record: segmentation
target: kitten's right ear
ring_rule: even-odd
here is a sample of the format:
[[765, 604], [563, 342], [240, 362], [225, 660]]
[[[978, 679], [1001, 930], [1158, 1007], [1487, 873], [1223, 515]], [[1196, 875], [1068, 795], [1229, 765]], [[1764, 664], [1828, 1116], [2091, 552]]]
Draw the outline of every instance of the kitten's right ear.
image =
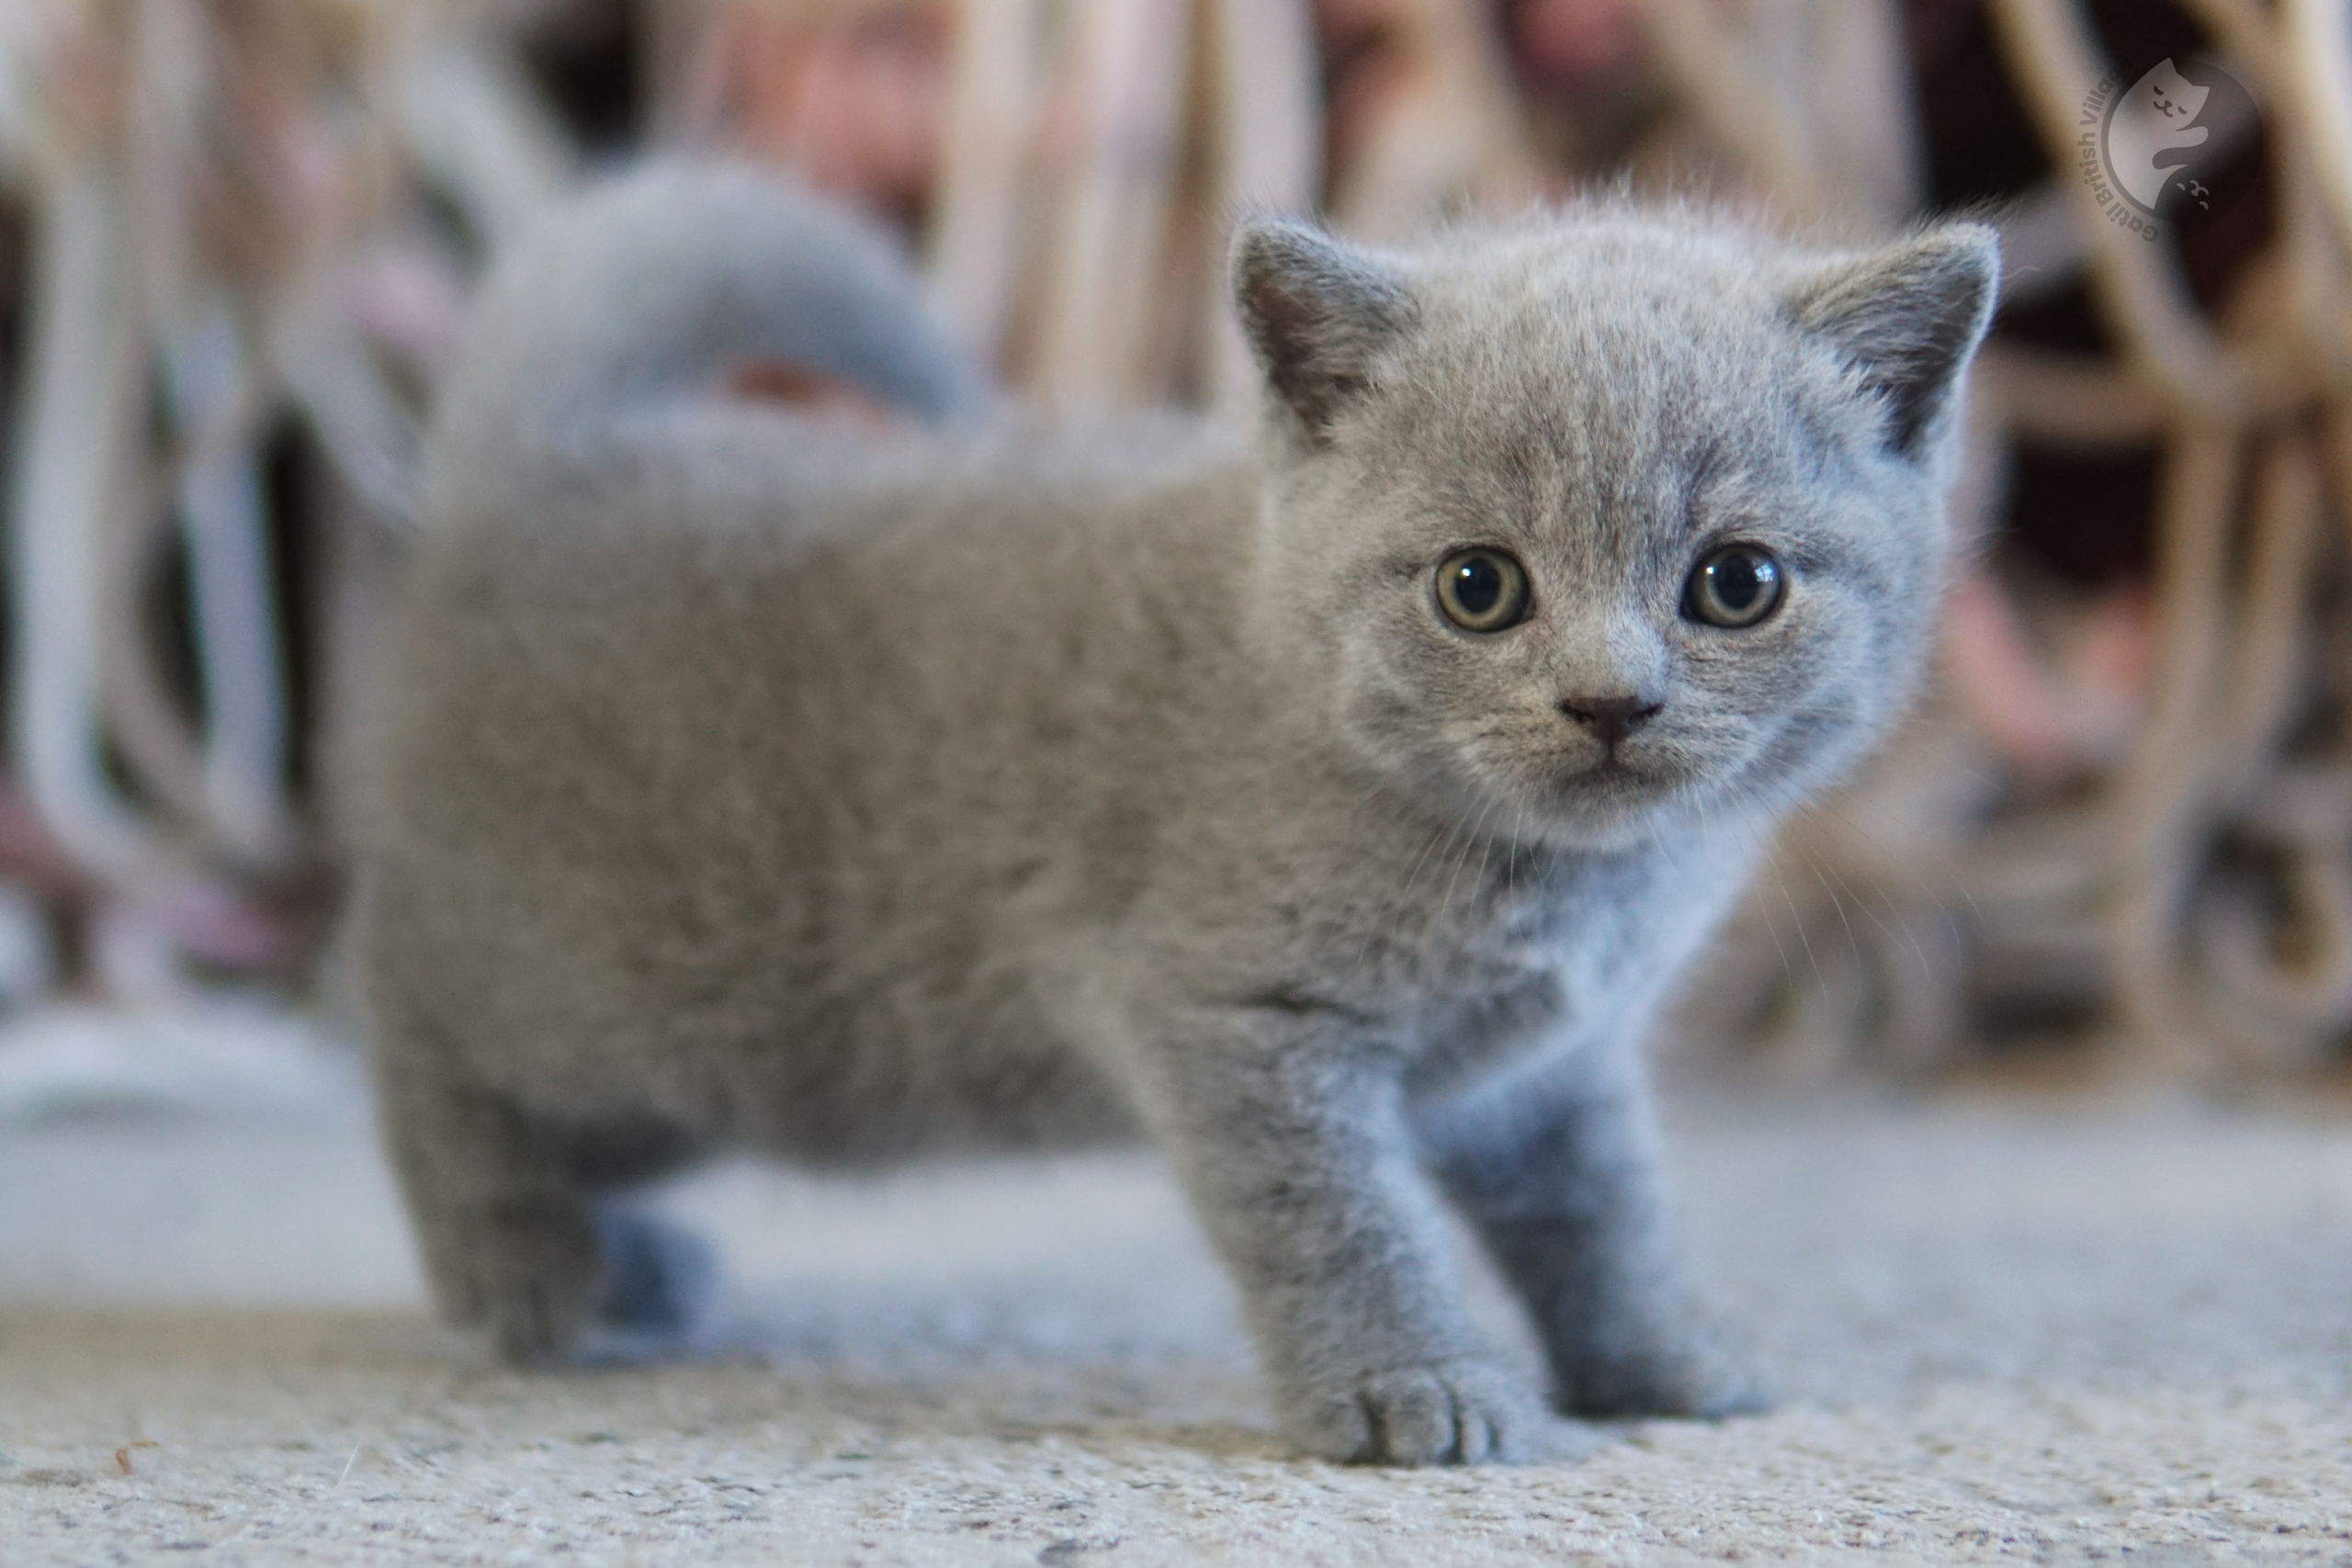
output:
[[1369, 386], [1374, 360], [1384, 344], [1408, 323], [1412, 313], [1409, 295], [1366, 254], [1307, 227], [1280, 219], [1256, 217], [1242, 223], [1233, 242], [1230, 270], [1234, 296], [1242, 324], [1270, 388], [1296, 422], [1308, 445], [1322, 446], [1338, 413]]

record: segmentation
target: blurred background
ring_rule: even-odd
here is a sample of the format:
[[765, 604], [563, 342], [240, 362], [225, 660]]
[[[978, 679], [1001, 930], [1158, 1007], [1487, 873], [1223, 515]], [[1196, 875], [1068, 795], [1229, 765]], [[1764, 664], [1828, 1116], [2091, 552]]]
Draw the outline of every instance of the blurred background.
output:
[[[331, 1095], [351, 1074], [333, 936], [389, 607], [402, 571], [419, 424], [483, 263], [542, 206], [598, 168], [646, 149], [724, 150], [793, 170], [902, 232], [947, 322], [1019, 392], [1051, 406], [1180, 404], [1231, 417], [1247, 407], [1247, 361], [1218, 295], [1223, 228], [1240, 205], [1311, 209], [1367, 240], [1600, 185], [1728, 201], [1789, 228], [1862, 240], [1940, 211], [1989, 217], [2007, 236], [2005, 301], [1974, 383], [1957, 518], [1971, 544], [1924, 710], [1865, 778], [1794, 825], [1668, 1043], [1685, 1070], [1787, 1080], [2187, 1085], [2202, 1093], [2343, 1093], [2352, 1023], [2352, 45], [2341, 6], [2297, 0], [8, 0], [0, 8], [0, 1122], [120, 1099], [230, 1104]], [[2157, 224], [2129, 218], [2086, 160], [2098, 107], [2166, 60], [2195, 79], [2213, 62], [2246, 90], [2209, 115], [2196, 191]]]

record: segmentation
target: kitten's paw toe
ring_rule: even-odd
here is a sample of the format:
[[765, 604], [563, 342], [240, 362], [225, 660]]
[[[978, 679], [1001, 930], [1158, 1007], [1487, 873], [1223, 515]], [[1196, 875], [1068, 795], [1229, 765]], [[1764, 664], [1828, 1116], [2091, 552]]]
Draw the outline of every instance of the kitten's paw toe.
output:
[[602, 1288], [596, 1313], [599, 1321], [616, 1327], [669, 1336], [688, 1336], [707, 1319], [716, 1297], [718, 1270], [716, 1252], [705, 1239], [690, 1231], [627, 1209], [608, 1206], [598, 1210], [595, 1225], [603, 1259]]
[[1555, 1456], [1563, 1428], [1510, 1371], [1480, 1361], [1458, 1360], [1366, 1373], [1351, 1387], [1324, 1393], [1302, 1403], [1293, 1424], [1295, 1438], [1308, 1452], [1343, 1462], [1413, 1465], [1507, 1461]]

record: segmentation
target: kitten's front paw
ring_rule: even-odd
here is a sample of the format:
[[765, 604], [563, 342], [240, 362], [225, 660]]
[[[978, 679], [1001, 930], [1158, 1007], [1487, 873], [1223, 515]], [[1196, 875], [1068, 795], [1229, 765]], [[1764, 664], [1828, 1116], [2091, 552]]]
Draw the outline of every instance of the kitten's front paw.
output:
[[1351, 1385], [1315, 1391], [1295, 1402], [1286, 1426], [1295, 1443], [1319, 1457], [1342, 1462], [1406, 1465], [1521, 1461], [1577, 1457], [1594, 1445], [1589, 1435], [1552, 1416], [1511, 1371], [1479, 1360], [1460, 1359], [1364, 1373]]

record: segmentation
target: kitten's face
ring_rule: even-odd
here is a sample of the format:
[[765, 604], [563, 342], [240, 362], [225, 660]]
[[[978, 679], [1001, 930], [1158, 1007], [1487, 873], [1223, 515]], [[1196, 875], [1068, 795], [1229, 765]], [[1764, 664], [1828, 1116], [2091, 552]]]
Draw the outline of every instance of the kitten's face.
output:
[[[1466, 825], [1566, 844], [1621, 846], [1710, 815], [1770, 819], [1836, 771], [1885, 726], [1925, 658], [1948, 547], [1940, 504], [1951, 381], [1981, 332], [1991, 285], [1989, 245], [1973, 232], [1916, 243], [1913, 254], [1828, 265], [1792, 262], [1695, 231], [1597, 217], [1551, 232], [1468, 243], [1461, 254], [1377, 265], [1372, 323], [1339, 346], [1360, 356], [1329, 402], [1290, 396], [1270, 531], [1272, 571], [1309, 648], [1325, 650], [1335, 719], [1350, 744]], [[1252, 324], [1266, 353], [1263, 297]]]

